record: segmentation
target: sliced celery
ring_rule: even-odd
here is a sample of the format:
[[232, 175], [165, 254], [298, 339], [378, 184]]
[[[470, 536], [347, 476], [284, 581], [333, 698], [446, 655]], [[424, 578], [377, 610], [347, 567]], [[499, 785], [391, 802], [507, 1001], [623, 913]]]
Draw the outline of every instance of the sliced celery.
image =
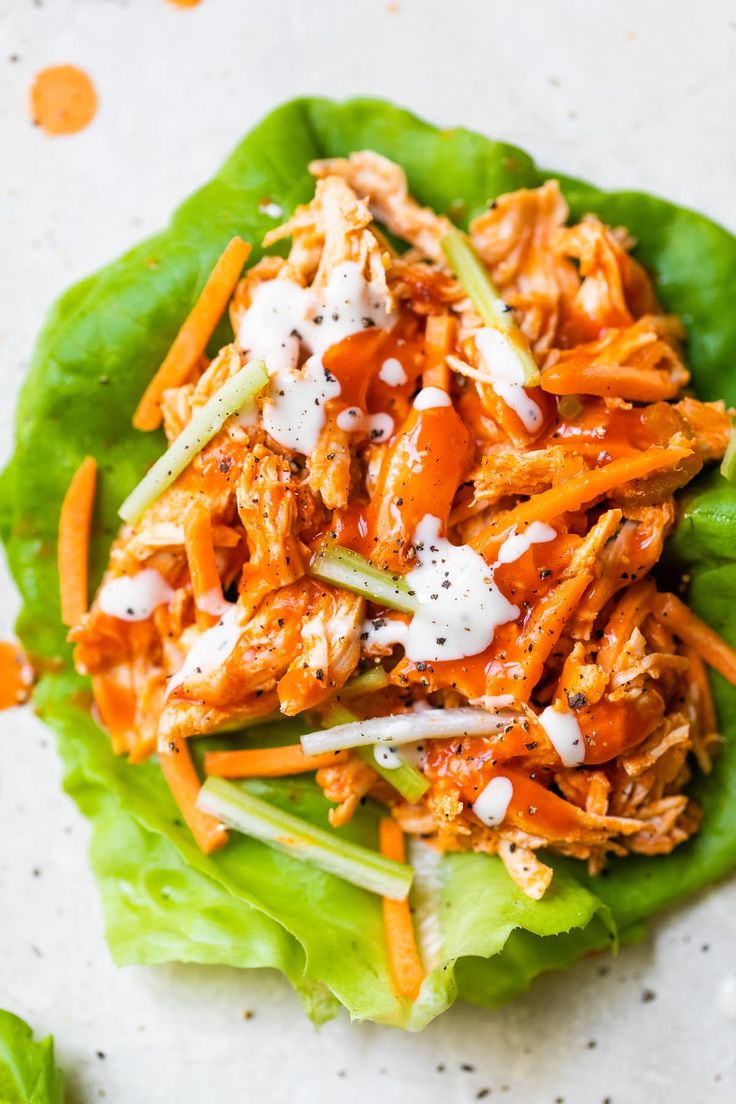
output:
[[721, 473], [729, 482], [736, 483], [736, 427], [731, 429], [727, 447], [720, 468]]
[[306, 755], [316, 755], [326, 752], [378, 744], [394, 747], [424, 739], [449, 738], [471, 736], [490, 736], [502, 732], [518, 721], [518, 713], [500, 708], [494, 711], [465, 707], [428, 709], [421, 712], [396, 714], [356, 721], [351, 713], [338, 705], [340, 713], [330, 710], [327, 728], [304, 734], [301, 738], [302, 747]]
[[409, 583], [400, 575], [376, 567], [360, 554], [336, 544], [323, 544], [310, 563], [309, 573], [312, 577], [338, 586], [364, 596], [381, 605], [407, 613], [416, 613], [418, 603]]
[[484, 264], [478, 257], [466, 235], [454, 228], [441, 242], [442, 248], [451, 269], [466, 291], [484, 325], [515, 337], [512, 347], [522, 369], [524, 386], [538, 386], [540, 378], [539, 371], [525, 337], [520, 332], [512, 310], [503, 300]]
[[376, 692], [387, 687], [390, 682], [388, 674], [382, 665], [378, 664], [372, 668], [349, 680], [338, 693], [335, 697], [339, 700]]
[[155, 463], [119, 508], [119, 516], [131, 525], [136, 525], [150, 505], [168, 488], [201, 450], [218, 432], [228, 417], [242, 409], [268, 382], [268, 375], [265, 364], [259, 360], [247, 364], [230, 378], [225, 383], [192, 418], [169, 448]]
[[378, 852], [343, 839], [337, 833], [322, 829], [251, 794], [240, 786], [212, 776], [205, 781], [198, 798], [198, 807], [221, 820], [226, 826], [258, 839], [299, 860], [308, 862], [353, 884], [384, 897], [400, 900], [407, 898], [413, 876], [412, 867], [386, 858]]
[[419, 769], [404, 760], [400, 753], [394, 752], [401, 761], [399, 766], [392, 768], [387, 767], [378, 761], [375, 756], [375, 746], [370, 746], [357, 749], [359, 756], [399, 793], [408, 801], [414, 805], [429, 788], [430, 784], [428, 780]]
[[[404, 760], [401, 754], [392, 749], [397, 758], [401, 759], [401, 765], [394, 768], [386, 767], [375, 758], [376, 745], [369, 745], [356, 748], [360, 757], [397, 790], [409, 802], [414, 803], [426, 792], [430, 784], [424, 775], [414, 766]], [[323, 719], [327, 727], [356, 723], [358, 718], [342, 705], [332, 704]]]

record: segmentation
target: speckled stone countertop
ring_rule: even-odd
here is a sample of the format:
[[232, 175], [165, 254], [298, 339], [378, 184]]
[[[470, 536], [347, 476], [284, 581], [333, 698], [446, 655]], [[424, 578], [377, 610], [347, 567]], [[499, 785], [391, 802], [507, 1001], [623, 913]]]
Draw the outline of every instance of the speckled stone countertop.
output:
[[[58, 292], [163, 223], [175, 204], [209, 175], [242, 134], [273, 105], [297, 93], [374, 93], [392, 98], [441, 123], [460, 123], [524, 145], [542, 163], [614, 187], [641, 187], [697, 207], [736, 230], [736, 143], [732, 119], [736, 84], [736, 9], [730, 0], [693, 4], [680, 0], [453, 0], [311, 0], [207, 0], [187, 11], [160, 0], [0, 0], [0, 460], [9, 453], [12, 406], [44, 311]], [[497, 1014], [457, 1006], [417, 1037], [338, 1019], [315, 1033], [285, 982], [270, 973], [184, 967], [114, 969], [102, 939], [100, 910], [85, 855], [89, 829], [60, 788], [52, 737], [27, 710], [0, 715], [0, 1004], [26, 1016], [40, 1032], [54, 1031], [74, 1102], [197, 1104], [215, 1099], [297, 1104], [332, 1101], [449, 1104], [485, 1099], [518, 1104], [716, 1104], [736, 1098], [736, 884], [732, 881], [657, 922], [645, 942], [613, 959], [588, 960], [567, 974], [542, 978], [529, 994]], [[52, 140], [30, 124], [26, 110], [27, 89], [38, 68], [72, 61], [91, 73], [101, 99], [98, 115], [87, 131]], [[9, 633], [17, 603], [6, 574], [0, 576], [0, 636]]]

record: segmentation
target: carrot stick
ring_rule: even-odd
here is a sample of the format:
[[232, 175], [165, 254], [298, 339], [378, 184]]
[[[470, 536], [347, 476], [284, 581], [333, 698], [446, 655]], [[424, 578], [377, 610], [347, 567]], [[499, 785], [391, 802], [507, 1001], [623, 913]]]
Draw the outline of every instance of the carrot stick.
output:
[[59, 522], [57, 559], [60, 584], [61, 619], [66, 626], [73, 626], [79, 622], [88, 609], [88, 570], [90, 534], [96, 486], [97, 466], [94, 458], [87, 456], [73, 476], [62, 503]]
[[736, 651], [698, 617], [690, 611], [686, 605], [673, 594], [655, 594], [651, 607], [655, 617], [686, 644], [697, 651], [704, 661], [716, 670], [731, 683], [736, 685]]
[[691, 454], [692, 450], [683, 448], [664, 448], [653, 446], [636, 455], [615, 460], [601, 468], [584, 471], [561, 484], [534, 496], [497, 517], [488, 527], [470, 543], [477, 551], [484, 555], [511, 527], [524, 527], [534, 521], [554, 523], [562, 513], [578, 510], [584, 505], [633, 480], [643, 478], [658, 470], [672, 467]]
[[136, 702], [135, 695], [131, 688], [122, 684], [110, 674], [99, 674], [92, 677], [92, 691], [95, 704], [101, 721], [110, 738], [114, 753], [118, 755], [123, 754], [131, 749], [137, 740], [136, 729]]
[[133, 426], [140, 430], [149, 431], [158, 428], [162, 420], [160, 402], [165, 390], [182, 385], [201, 357], [225, 309], [238, 281], [244, 264], [250, 254], [250, 245], [236, 235], [228, 244], [216, 263], [194, 306], [182, 325], [167, 355], [146, 389], [133, 416]]
[[184, 521], [184, 541], [194, 596], [197, 624], [202, 629], [210, 628], [221, 616], [225, 603], [215, 555], [211, 517], [209, 510], [202, 500], [195, 500], [186, 515]]
[[596, 657], [596, 664], [610, 675], [619, 656], [635, 629], [640, 626], [648, 614], [653, 593], [653, 584], [645, 580], [630, 587], [614, 609], [604, 629], [601, 646]]
[[345, 762], [349, 756], [347, 752], [330, 752], [314, 756], [306, 756], [299, 744], [289, 746], [210, 752], [205, 755], [205, 770], [207, 774], [227, 778], [266, 777], [276, 777], [307, 772]]
[[456, 323], [454, 317], [448, 314], [431, 316], [427, 318], [425, 334], [425, 366], [422, 378], [423, 387], [435, 387], [445, 391], [449, 391], [450, 379], [450, 370], [446, 362], [447, 355], [451, 352], [454, 342]]
[[196, 804], [201, 785], [186, 740], [179, 738], [159, 742], [158, 750], [160, 766], [174, 798], [199, 847], [207, 855], [223, 846], [227, 841], [227, 834], [217, 818], [199, 809]]
[[674, 398], [681, 387], [681, 380], [672, 377], [665, 370], [629, 365], [598, 363], [581, 364], [561, 363], [547, 369], [542, 373], [541, 384], [543, 391], [557, 395], [578, 394], [619, 397], [627, 400], [650, 403]]
[[[383, 897], [383, 916], [389, 961], [396, 988], [399, 995], [411, 1000], [416, 999], [425, 976], [418, 952], [408, 900], [395, 900]], [[379, 827], [379, 846], [383, 855], [398, 862], [405, 863], [405, 850], [403, 833], [398, 823], [389, 817], [381, 819]]]

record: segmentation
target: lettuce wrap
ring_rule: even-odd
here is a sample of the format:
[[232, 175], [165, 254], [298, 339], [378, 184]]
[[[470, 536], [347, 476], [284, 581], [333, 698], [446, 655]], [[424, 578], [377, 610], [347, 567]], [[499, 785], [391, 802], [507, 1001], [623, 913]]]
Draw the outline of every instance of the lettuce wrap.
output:
[[[542, 971], [569, 966], [581, 955], [641, 936], [649, 916], [725, 874], [736, 865], [736, 812], [728, 795], [736, 790], [736, 690], [715, 674], [712, 679], [724, 741], [713, 772], [692, 786], [705, 814], [699, 834], [667, 856], [613, 860], [603, 875], [589, 878], [583, 863], [546, 857], [556, 872], [542, 901], [531, 901], [514, 885], [498, 858], [480, 854], [424, 855], [413, 892], [420, 938], [432, 967], [416, 1003], [398, 1000], [390, 983], [379, 898], [241, 835], [216, 856], [203, 856], [184, 826], [156, 764], [132, 766], [117, 758], [90, 713], [87, 681], [74, 673], [59, 615], [56, 540], [59, 507], [70, 479], [84, 455], [96, 456], [101, 472], [92, 543], [92, 583], [98, 582], [118, 525], [116, 509], [163, 447], [161, 436], [135, 432], [130, 416], [223, 247], [235, 233], [252, 242], [255, 261], [275, 203], [287, 213], [312, 195], [308, 161], [370, 147], [403, 165], [415, 198], [464, 226], [498, 194], [558, 178], [575, 219], [592, 210], [610, 225], [625, 225], [637, 240], [635, 255], [651, 272], [665, 309], [681, 316], [687, 326], [689, 361], [698, 397], [736, 402], [736, 376], [730, 375], [730, 358], [736, 350], [736, 320], [728, 299], [736, 278], [736, 238], [702, 216], [643, 193], [604, 191], [538, 167], [522, 150], [461, 129], [439, 130], [388, 103], [364, 98], [340, 103], [309, 97], [280, 106], [245, 138], [212, 181], [179, 207], [168, 229], [69, 290], [54, 306], [41, 334], [19, 404], [15, 453], [0, 483], [0, 520], [10, 565], [23, 599], [17, 634], [43, 673], [34, 692], [37, 713], [56, 730], [67, 790], [93, 823], [91, 862], [100, 887], [108, 942], [116, 963], [193, 962], [279, 969], [291, 981], [315, 1022], [327, 1019], [343, 1005], [353, 1017], [418, 1030], [458, 998], [493, 1008], [523, 990]], [[736, 602], [736, 490], [712, 472], [688, 489], [681, 520], [669, 547], [667, 570], [691, 575], [689, 605], [734, 645], [730, 612]], [[299, 778], [246, 783], [247, 789], [322, 826], [329, 806], [315, 783]], [[292, 742], [301, 732], [298, 721], [251, 728], [236, 741], [257, 746]], [[346, 838], [376, 847], [378, 808], [367, 804], [344, 831]], [[212, 339], [213, 351], [230, 338], [225, 322]]]

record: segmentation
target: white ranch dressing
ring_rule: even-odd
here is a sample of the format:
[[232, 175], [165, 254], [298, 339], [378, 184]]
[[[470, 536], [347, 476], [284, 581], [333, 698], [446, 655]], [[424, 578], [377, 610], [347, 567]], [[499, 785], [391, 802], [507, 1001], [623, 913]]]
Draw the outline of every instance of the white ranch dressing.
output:
[[123, 575], [113, 579], [103, 585], [98, 595], [99, 606], [103, 612], [122, 621], [137, 622], [148, 619], [158, 607], [168, 603], [175, 593], [159, 572], [151, 568], [147, 568], [132, 576]]
[[233, 603], [214, 626], [201, 634], [190, 649], [181, 668], [169, 680], [166, 693], [167, 697], [176, 688], [181, 685], [193, 674], [204, 674], [218, 668], [231, 653], [242, 635], [243, 627], [238, 619], [239, 607]]
[[392, 747], [378, 744], [373, 746], [373, 756], [377, 764], [385, 769], [393, 770], [402, 766], [402, 759]]
[[271, 218], [276, 219], [283, 218], [284, 210], [277, 202], [270, 200], [260, 201], [258, 208], [259, 212], [266, 215]]
[[575, 767], [584, 761], [585, 755], [585, 741], [576, 718], [570, 711], [560, 712], [550, 705], [543, 710], [538, 719], [542, 727], [553, 745], [565, 767]]
[[366, 422], [366, 428], [369, 439], [375, 442], [384, 441], [388, 440], [392, 436], [394, 429], [394, 420], [388, 413], [376, 413], [367, 417]]
[[337, 416], [336, 421], [337, 427], [348, 433], [360, 431], [364, 428], [365, 422], [365, 413], [358, 407], [346, 407]]
[[421, 411], [449, 406], [451, 402], [449, 395], [440, 388], [431, 386], [426, 387], [419, 391], [413, 402], [414, 409]]
[[517, 415], [526, 429], [531, 432], [536, 430], [542, 425], [543, 415], [541, 408], [525, 391], [523, 370], [512, 344], [507, 336], [500, 331], [492, 328], [483, 328], [475, 332], [475, 343], [488, 372], [489, 382], [495, 391]]
[[497, 776], [492, 778], [471, 807], [476, 816], [488, 827], [495, 827], [502, 823], [506, 815], [513, 793], [513, 784], [507, 776]]
[[220, 617], [224, 614], [231, 608], [233, 604], [224, 599], [220, 587], [214, 587], [198, 597], [196, 603], [198, 609], [213, 616]]
[[[351, 335], [371, 326], [388, 327], [394, 322], [386, 308], [384, 291], [365, 279], [358, 262], [344, 262], [334, 268], [326, 288], [304, 288], [292, 281], [277, 278], [263, 283], [255, 291], [238, 333], [238, 344], [253, 358], [262, 358], [266, 363], [272, 381], [263, 408], [264, 425], [270, 435], [282, 446], [309, 455], [313, 450], [325, 421], [324, 403], [340, 394], [340, 383], [324, 368], [322, 357], [329, 348]], [[299, 364], [302, 347], [312, 354], [300, 368]]]
[[408, 624], [398, 618], [384, 617], [364, 621], [361, 638], [365, 646], [390, 647], [399, 644], [403, 646], [407, 657], [414, 661], [435, 661], [460, 659], [479, 654], [492, 643], [496, 629], [519, 615], [519, 608], [506, 599], [495, 583], [494, 572], [498, 564], [509, 564], [520, 558], [533, 544], [552, 540], [557, 534], [551, 526], [535, 522], [522, 534], [511, 533], [500, 547], [497, 562], [489, 567], [483, 558], [468, 545], [455, 546], [439, 535], [441, 524], [438, 518], [426, 514], [413, 534], [417, 559], [406, 579], [416, 596], [419, 608]]
[[523, 555], [535, 544], [549, 542], [557, 536], [557, 531], [546, 523], [534, 521], [521, 533], [517, 534], [515, 526], [511, 531], [499, 549], [496, 564], [509, 564], [516, 561]]
[[395, 387], [402, 385], [407, 382], [407, 375], [400, 361], [396, 358], [388, 358], [383, 362], [377, 377], [389, 386]]

